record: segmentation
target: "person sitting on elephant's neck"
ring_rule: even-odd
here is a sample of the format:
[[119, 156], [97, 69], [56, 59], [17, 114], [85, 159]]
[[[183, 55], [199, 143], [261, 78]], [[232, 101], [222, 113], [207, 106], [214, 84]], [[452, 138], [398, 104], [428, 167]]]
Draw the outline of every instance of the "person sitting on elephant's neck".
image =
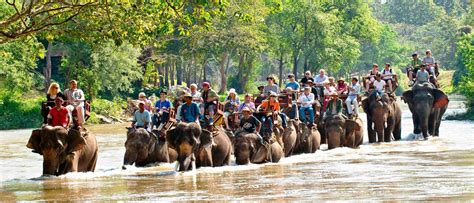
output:
[[149, 130], [149, 126], [152, 121], [151, 120], [151, 116], [149, 111], [145, 109], [145, 104], [143, 101], [139, 101], [139, 109], [135, 111], [131, 126], [137, 128], [143, 128], [147, 130], [147, 131]]
[[259, 138], [258, 138], [261, 143], [263, 144], [263, 140], [259, 133], [261, 128], [262, 124], [256, 117], [252, 115], [252, 111], [250, 108], [246, 107], [242, 110], [243, 117], [240, 121], [240, 132], [250, 133], [254, 133], [258, 135]]
[[202, 112], [205, 112], [205, 110], [208, 110], [209, 116], [209, 125], [213, 125], [214, 107], [215, 109], [216, 102], [217, 102], [219, 98], [216, 92], [210, 88], [210, 84], [207, 82], [203, 82], [202, 87], [203, 88], [201, 94], [202, 98], [204, 102], [204, 109], [202, 109]]
[[61, 97], [56, 97], [54, 101], [55, 105], [53, 108], [51, 108], [47, 117], [48, 119], [47, 121], [48, 125], [55, 126], [61, 126], [65, 128], [69, 127], [70, 119], [70, 115], [68, 109], [61, 105], [63, 105], [63, 98]]
[[385, 85], [386, 85], [385, 81], [381, 79], [381, 75], [379, 74], [376, 75], [376, 79], [373, 83], [374, 87], [374, 90], [378, 93], [376, 94], [383, 95], [385, 89]]
[[161, 130], [162, 126], [167, 122], [169, 121], [169, 111], [171, 107], [171, 103], [167, 98], [167, 92], [163, 90], [160, 93], [160, 100], [157, 101], [155, 105], [155, 113], [153, 116], [153, 122], [155, 126], [158, 126], [157, 130]]
[[65, 95], [61, 93], [60, 87], [58, 83], [51, 83], [48, 89], [46, 97], [46, 101], [42, 106], [41, 113], [43, 117], [43, 124], [47, 124], [47, 117], [51, 108], [55, 106], [55, 99], [58, 97], [60, 97], [64, 100], [66, 100], [66, 96]]
[[181, 107], [180, 118], [181, 116], [181, 121], [187, 123], [195, 122], [199, 124], [199, 119], [200, 113], [198, 105], [196, 103], [191, 100], [193, 100], [192, 96], [188, 93], [187, 92], [184, 96], [183, 95], [185, 102]]
[[339, 99], [338, 96], [337, 92], [333, 92], [331, 95], [331, 99], [328, 103], [328, 105], [325, 112], [325, 117], [331, 116], [334, 115], [342, 115], [342, 100]]
[[[349, 118], [356, 117], [357, 117], [358, 113], [358, 101], [357, 99], [360, 92], [360, 86], [356, 77], [353, 77], [351, 83], [351, 84], [348, 88], [349, 92], [345, 102], [347, 107], [348, 115], [349, 113]], [[352, 108], [352, 105], [354, 105], [354, 108]]]
[[312, 107], [312, 106], [315, 102], [315, 96], [312, 92], [311, 94], [311, 87], [306, 87], [305, 86], [304, 91], [299, 98], [299, 101], [298, 101], [301, 105], [299, 112], [299, 116], [301, 121], [304, 123], [306, 123], [307, 122], [306, 117], [306, 113], [310, 114], [309, 115], [309, 121], [308, 125], [311, 126], [313, 126], [314, 120], [314, 111]]
[[287, 127], [286, 122], [286, 116], [284, 113], [280, 112], [280, 105], [277, 98], [279, 98], [278, 97], [277, 93], [273, 92], [271, 92], [268, 100], [263, 101], [262, 104], [256, 109], [258, 110], [261, 108], [263, 108], [265, 116], [266, 115], [268, 115], [272, 113], [276, 113], [281, 116], [282, 122], [282, 127], [285, 128]]
[[422, 63], [423, 64], [422, 60], [418, 58], [418, 56], [417, 52], [414, 52], [412, 55], [411, 67], [414, 69], [409, 69], [408, 72], [409, 82], [409, 86], [411, 86], [415, 83], [413, 82], [414, 78], [413, 78], [415, 75], [415, 78], [418, 71], [421, 67]]
[[429, 74], [426, 70], [426, 66], [427, 65], [423, 64], [421, 65], [421, 69], [417, 72], [416, 77], [416, 81], [415, 83], [419, 84], [423, 83], [428, 82]]
[[266, 95], [270, 95], [271, 92], [274, 92], [278, 94], [280, 92], [279, 89], [278, 85], [275, 84], [275, 80], [273, 76], [269, 76], [265, 79], [267, 80], [267, 84], [264, 88], [264, 94]]
[[382, 76], [384, 81], [388, 84], [389, 88], [388, 91], [391, 92], [393, 91], [393, 75], [394, 75], [389, 63], [386, 63], [382, 72]]

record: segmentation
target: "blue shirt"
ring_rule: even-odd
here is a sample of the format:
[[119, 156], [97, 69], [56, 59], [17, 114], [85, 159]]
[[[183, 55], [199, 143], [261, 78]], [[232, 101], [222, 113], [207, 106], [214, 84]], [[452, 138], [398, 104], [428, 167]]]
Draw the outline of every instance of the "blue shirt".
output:
[[295, 81], [294, 82], [290, 82], [286, 84], [285, 88], [288, 88], [289, 87], [293, 89], [294, 90], [298, 90], [300, 89], [300, 85]]
[[168, 109], [171, 107], [171, 103], [170, 101], [166, 99], [165, 101], [158, 100], [155, 104], [155, 106], [157, 110], [158, 111], [163, 108]]
[[183, 122], [195, 122], [196, 120], [200, 115], [200, 110], [198, 106], [195, 102], [193, 102], [189, 105], [186, 103], [182, 105], [181, 110], [181, 118]]
[[134, 121], [136, 126], [141, 127], [148, 127], [146, 126], [145, 126], [145, 122], [147, 123], [151, 123], [151, 118], [150, 113], [149, 111], [145, 109], [143, 113], [140, 112], [140, 110], [135, 111], [134, 115], [133, 120]]

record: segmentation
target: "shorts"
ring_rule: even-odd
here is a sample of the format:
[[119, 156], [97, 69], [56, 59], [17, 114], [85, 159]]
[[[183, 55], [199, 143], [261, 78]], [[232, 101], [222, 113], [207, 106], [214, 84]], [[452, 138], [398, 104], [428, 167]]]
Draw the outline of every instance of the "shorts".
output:
[[393, 78], [390, 78], [386, 79], [382, 79], [387, 83], [389, 81], [393, 81]]
[[204, 105], [204, 109], [213, 110], [214, 110], [215, 104], [212, 102], [205, 102]]

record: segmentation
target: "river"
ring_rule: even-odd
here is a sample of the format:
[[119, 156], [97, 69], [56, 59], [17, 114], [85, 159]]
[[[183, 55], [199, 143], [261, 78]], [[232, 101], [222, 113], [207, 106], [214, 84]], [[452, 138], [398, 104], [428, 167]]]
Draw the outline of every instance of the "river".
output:
[[[462, 121], [442, 121], [439, 138], [432, 138], [427, 141], [419, 141], [410, 133], [413, 128], [410, 112], [403, 106], [403, 141], [380, 144], [368, 144], [366, 136], [362, 146], [358, 149], [341, 148], [328, 151], [326, 145], [322, 145], [322, 151], [318, 151], [314, 154], [304, 154], [282, 159], [280, 163], [271, 164], [209, 168], [201, 168], [195, 171], [181, 173], [173, 172], [174, 164], [167, 164], [146, 168], [132, 168], [121, 170], [124, 151], [125, 133], [124, 125], [104, 125], [88, 127], [96, 134], [100, 149], [96, 172], [92, 173], [72, 173], [57, 177], [41, 177], [42, 169], [42, 157], [25, 147], [32, 130], [0, 131], [0, 201], [26, 201], [35, 200], [58, 201], [79, 201], [94, 200], [98, 201], [137, 200], [151, 201], [200, 200], [218, 200], [237, 201], [246, 200], [269, 201], [332, 200], [474, 200], [474, 122]], [[460, 111], [460, 103], [452, 101], [447, 113]]]

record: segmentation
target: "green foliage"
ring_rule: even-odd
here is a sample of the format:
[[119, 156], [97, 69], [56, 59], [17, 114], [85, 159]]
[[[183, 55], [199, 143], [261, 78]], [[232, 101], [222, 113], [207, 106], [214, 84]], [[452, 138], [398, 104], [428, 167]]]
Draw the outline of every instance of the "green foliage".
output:
[[474, 100], [474, 79], [473, 81], [474, 75], [474, 33], [470, 33], [465, 35], [460, 38], [458, 42], [457, 57], [461, 67], [460, 71], [464, 73], [458, 85], [460, 92], [464, 94], [470, 102]]
[[122, 115], [124, 110], [127, 106], [127, 104], [125, 100], [121, 98], [116, 98], [111, 101], [103, 99], [95, 99], [91, 104], [91, 116], [88, 121], [88, 123], [100, 123], [100, 121], [97, 117], [97, 115], [100, 115], [111, 118], [109, 117], [120, 118]]
[[44, 56], [44, 49], [40, 43], [34, 38], [29, 38], [22, 41], [16, 41], [9, 43], [4, 44], [0, 44], [0, 78], [3, 78], [4, 80], [5, 87], [12, 91], [28, 91], [38, 83], [42, 84], [41, 83], [41, 78], [38, 73], [35, 72], [37, 57]]
[[29, 94], [27, 98], [23, 97], [20, 93], [9, 91], [0, 91], [0, 120], [2, 121], [0, 125], [0, 130], [10, 129], [25, 128], [32, 128], [39, 127], [42, 122], [42, 117], [40, 113], [41, 107], [41, 103], [45, 101], [43, 97], [35, 97]]

